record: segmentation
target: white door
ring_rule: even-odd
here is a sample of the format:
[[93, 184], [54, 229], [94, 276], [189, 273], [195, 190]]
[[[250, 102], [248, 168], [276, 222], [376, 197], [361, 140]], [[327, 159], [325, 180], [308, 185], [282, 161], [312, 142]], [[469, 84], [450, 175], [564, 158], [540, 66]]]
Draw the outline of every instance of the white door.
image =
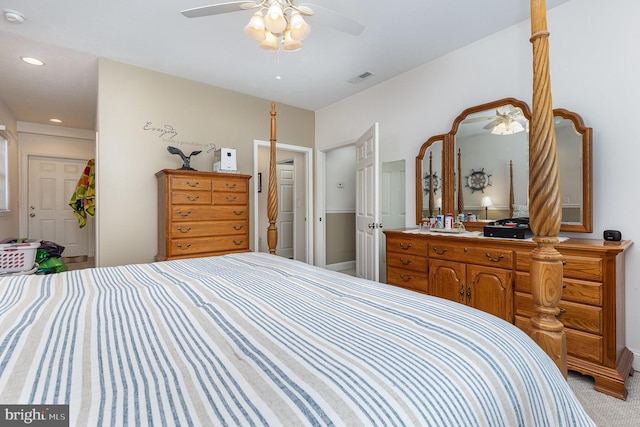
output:
[[381, 223], [380, 225], [379, 200], [378, 123], [375, 123], [356, 143], [356, 270], [357, 276], [372, 280], [379, 281], [379, 246]]
[[391, 162], [383, 162], [381, 176], [381, 191], [382, 195], [381, 208], [382, 223], [386, 229], [393, 229], [405, 227], [405, 217], [406, 213], [405, 204], [405, 160], [399, 160]]
[[88, 243], [89, 233], [87, 227], [79, 228], [77, 218], [69, 205], [70, 200], [88, 160], [83, 160], [37, 157], [29, 157], [28, 194], [28, 237], [32, 239], [40, 239], [50, 241], [65, 247], [63, 257], [71, 257], [88, 255]]
[[278, 241], [276, 251], [277, 255], [287, 258], [293, 258], [294, 254], [295, 230], [295, 206], [294, 165], [291, 163], [276, 164], [278, 183], [278, 195], [279, 207], [277, 220], [278, 234]]

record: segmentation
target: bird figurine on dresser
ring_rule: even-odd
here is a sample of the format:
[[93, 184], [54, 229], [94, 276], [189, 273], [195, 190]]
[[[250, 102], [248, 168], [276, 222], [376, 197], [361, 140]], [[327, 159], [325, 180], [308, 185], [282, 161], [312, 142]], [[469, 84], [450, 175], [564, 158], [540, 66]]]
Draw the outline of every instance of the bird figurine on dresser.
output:
[[186, 156], [181, 150], [177, 148], [172, 146], [168, 146], [167, 149], [171, 154], [176, 154], [180, 156], [183, 162], [183, 166], [177, 170], [196, 170], [190, 166], [190, 161], [192, 156], [196, 155], [201, 153], [201, 150], [191, 152], [190, 156]]

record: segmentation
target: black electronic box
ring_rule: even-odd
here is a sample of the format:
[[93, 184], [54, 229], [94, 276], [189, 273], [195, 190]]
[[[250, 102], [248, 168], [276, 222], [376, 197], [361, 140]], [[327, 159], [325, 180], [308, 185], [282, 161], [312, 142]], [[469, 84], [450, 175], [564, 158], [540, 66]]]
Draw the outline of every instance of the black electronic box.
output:
[[533, 233], [529, 227], [529, 222], [528, 218], [509, 218], [497, 221], [485, 226], [484, 227], [484, 236], [487, 237], [507, 238], [518, 239], [525, 239], [533, 237]]

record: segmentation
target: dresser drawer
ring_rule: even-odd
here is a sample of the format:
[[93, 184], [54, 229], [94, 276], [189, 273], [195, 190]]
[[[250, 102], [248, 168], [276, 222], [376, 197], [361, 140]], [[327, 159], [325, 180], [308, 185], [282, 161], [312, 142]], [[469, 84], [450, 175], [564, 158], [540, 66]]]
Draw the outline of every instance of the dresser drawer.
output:
[[170, 188], [174, 190], [190, 190], [211, 191], [212, 187], [212, 183], [210, 178], [200, 177], [193, 177], [175, 176], [171, 176], [170, 179]]
[[[563, 277], [598, 281], [602, 281], [603, 275], [603, 262], [602, 258], [596, 257], [587, 257], [572, 255], [563, 255]], [[518, 251], [516, 254], [516, 269], [520, 271], [530, 271], [530, 252], [524, 252]]]
[[423, 240], [410, 237], [412, 236], [402, 237], [397, 237], [387, 237], [387, 251], [392, 252], [415, 255], [420, 256], [426, 256], [426, 242]]
[[238, 177], [237, 178], [230, 175], [223, 177], [217, 177], [213, 178], [213, 188], [214, 192], [247, 192], [248, 188], [248, 184], [246, 180]]
[[213, 195], [213, 205], [246, 205], [248, 201], [248, 194], [236, 192], [237, 193], [229, 192], [214, 192]]
[[186, 205], [176, 205], [172, 207], [171, 218], [171, 222], [180, 221], [195, 221], [218, 220], [248, 219], [248, 208], [246, 205], [238, 206], [204, 206], [196, 205], [192, 206]]
[[[602, 334], [602, 308], [561, 300], [558, 306], [561, 312], [556, 318], [561, 321], [565, 327], [600, 335]], [[516, 292], [515, 299], [515, 311], [517, 315], [521, 315], [527, 317], [531, 317], [535, 315], [534, 302], [532, 295], [526, 293]]]
[[212, 200], [212, 193], [209, 191], [195, 191], [181, 190], [171, 191], [170, 200], [170, 204], [201, 204], [210, 205]]
[[428, 247], [428, 256], [433, 259], [437, 259], [467, 263], [479, 265], [485, 265], [494, 267], [512, 269], [512, 251], [498, 248], [484, 247], [477, 247], [457, 244], [435, 243], [430, 243]]
[[387, 267], [396, 267], [400, 269], [405, 269], [420, 272], [427, 273], [428, 265], [428, 260], [426, 257], [409, 254], [389, 253], [388, 251], [387, 256]]
[[177, 239], [172, 239], [170, 245], [170, 251], [169, 256], [185, 256], [193, 254], [217, 252], [235, 250], [248, 250], [249, 244], [247, 235], [240, 235], [238, 236], [222, 236], [200, 237]]
[[[564, 331], [566, 336], [567, 350], [568, 355], [584, 360], [596, 363], [602, 363], [603, 359], [603, 339], [601, 336], [570, 329], [565, 327]], [[516, 316], [515, 321], [515, 325], [525, 332], [529, 334], [530, 317]]]
[[387, 283], [409, 289], [422, 292], [427, 292], [428, 288], [428, 276], [426, 272], [422, 273], [414, 271], [408, 271], [403, 268], [387, 267]]
[[195, 222], [180, 222], [171, 224], [170, 233], [170, 238], [200, 237], [214, 235], [229, 235], [248, 234], [248, 222], [245, 220], [239, 220], [237, 221], [217, 221]]
[[[574, 279], [563, 278], [562, 300], [588, 304], [591, 305], [602, 306], [602, 283], [585, 281]], [[529, 273], [520, 272], [516, 272], [516, 291], [531, 293], [530, 277]]]

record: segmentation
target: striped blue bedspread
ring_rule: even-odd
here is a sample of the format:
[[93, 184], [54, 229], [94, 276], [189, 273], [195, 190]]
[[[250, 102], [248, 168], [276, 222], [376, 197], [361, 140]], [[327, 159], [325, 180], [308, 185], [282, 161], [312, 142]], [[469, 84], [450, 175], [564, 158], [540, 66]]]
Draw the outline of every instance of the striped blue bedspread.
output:
[[267, 254], [245, 254], [83, 270], [44, 276], [17, 276], [0, 279], [0, 404], [69, 404], [71, 426], [193, 426], [256, 425], [287, 426], [317, 425], [354, 426], [594, 426], [551, 360], [521, 331], [496, 317], [447, 301], [356, 278]]

